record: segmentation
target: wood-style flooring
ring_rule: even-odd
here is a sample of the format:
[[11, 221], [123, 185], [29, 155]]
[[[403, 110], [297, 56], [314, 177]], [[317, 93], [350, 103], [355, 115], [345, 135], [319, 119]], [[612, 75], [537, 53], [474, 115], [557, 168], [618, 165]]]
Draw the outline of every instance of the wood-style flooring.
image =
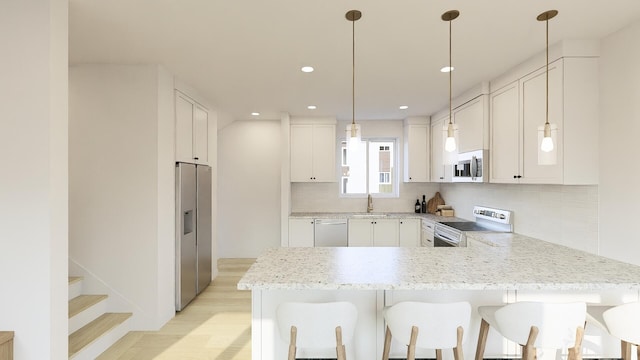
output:
[[251, 359], [251, 292], [236, 290], [236, 284], [256, 259], [220, 259], [218, 263], [219, 275], [195, 300], [179, 313], [160, 330], [155, 332], [131, 332], [121, 339], [98, 358], [102, 360], [115, 359], [134, 359], [138, 360], [153, 359], [189, 359], [244, 360]]

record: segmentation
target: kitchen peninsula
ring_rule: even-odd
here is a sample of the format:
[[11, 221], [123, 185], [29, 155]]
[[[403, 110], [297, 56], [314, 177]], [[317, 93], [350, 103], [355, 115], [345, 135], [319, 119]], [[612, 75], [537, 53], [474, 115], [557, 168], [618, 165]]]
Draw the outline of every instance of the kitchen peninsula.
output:
[[[279, 303], [286, 301], [304, 301], [319, 302], [345, 300], [353, 302], [359, 310], [355, 341], [351, 348], [356, 353], [355, 359], [373, 359], [380, 358], [384, 325], [381, 312], [384, 308], [400, 301], [411, 300], [440, 302], [466, 300], [475, 308], [481, 305], [500, 304], [526, 300], [566, 301], [580, 300], [592, 305], [611, 305], [640, 300], [640, 267], [620, 262], [516, 234], [469, 233], [470, 245], [466, 248], [284, 248], [269, 250], [260, 257], [238, 284], [238, 290], [252, 290], [252, 339], [253, 359], [285, 358], [286, 347], [277, 334], [275, 323], [275, 311]], [[586, 354], [619, 356], [619, 346], [604, 338], [585, 344]], [[493, 330], [489, 336], [486, 357], [502, 356], [513, 353], [515, 346], [507, 346]], [[464, 346], [466, 357], [473, 356], [480, 321], [474, 311], [474, 318]], [[587, 328], [587, 336], [600, 336], [596, 329]], [[403, 351], [397, 345], [395, 351]]]

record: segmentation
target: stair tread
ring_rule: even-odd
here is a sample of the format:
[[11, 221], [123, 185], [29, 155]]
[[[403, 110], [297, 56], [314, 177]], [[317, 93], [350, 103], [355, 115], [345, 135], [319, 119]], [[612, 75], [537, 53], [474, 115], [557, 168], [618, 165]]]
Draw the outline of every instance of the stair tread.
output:
[[94, 305], [107, 298], [107, 295], [81, 295], [69, 300], [68, 308], [69, 318], [71, 318], [76, 315], [88, 308]]
[[99, 317], [75, 332], [69, 335], [68, 346], [69, 356], [70, 358], [104, 334], [119, 325], [133, 315], [130, 313], [105, 313]]
[[83, 280], [83, 277], [77, 276], [72, 276], [68, 277], [68, 284], [70, 285], [80, 281]]

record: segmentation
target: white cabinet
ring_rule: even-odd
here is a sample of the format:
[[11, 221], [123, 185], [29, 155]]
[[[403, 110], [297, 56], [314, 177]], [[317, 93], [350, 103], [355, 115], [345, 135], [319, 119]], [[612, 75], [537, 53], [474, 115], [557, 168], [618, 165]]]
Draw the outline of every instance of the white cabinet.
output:
[[429, 171], [430, 167], [429, 165], [430, 131], [431, 129], [428, 123], [428, 118], [409, 118], [404, 120], [404, 182], [430, 182]]
[[291, 178], [291, 182], [337, 182], [335, 174], [336, 165], [335, 148], [335, 124], [292, 124], [290, 130]]
[[404, 247], [419, 247], [421, 240], [421, 219], [400, 219], [399, 224], [399, 246]]
[[350, 219], [348, 227], [348, 243], [350, 247], [367, 246], [399, 246], [399, 219], [384, 219], [376, 218], [374, 219]]
[[306, 218], [298, 218], [294, 219], [289, 219], [289, 247], [314, 247], [314, 219]]
[[431, 122], [430, 128], [431, 150], [430, 154], [431, 160], [431, 170], [430, 175], [431, 182], [452, 182], [452, 165], [448, 164], [445, 164], [444, 157], [445, 152], [444, 147], [446, 134], [443, 130], [444, 126], [448, 121], [449, 117], [448, 114], [444, 117], [438, 117]]
[[203, 164], [208, 164], [208, 147], [209, 117], [207, 109], [202, 106], [186, 95], [176, 89], [175, 94], [176, 137], [176, 161]]
[[435, 222], [431, 220], [427, 219], [423, 219], [421, 225], [422, 230], [421, 239], [421, 245], [424, 247], [434, 247], [434, 238]]
[[487, 149], [489, 145], [488, 134], [489, 126], [488, 95], [484, 94], [476, 97], [462, 105], [459, 106], [453, 110], [453, 121], [458, 127], [458, 152], [462, 153], [471, 151]]
[[544, 124], [546, 107], [546, 71], [544, 67], [537, 70], [492, 92], [490, 96], [491, 121], [490, 181], [496, 183], [578, 184], [597, 184], [597, 168], [594, 164], [598, 157], [597, 147], [598, 111], [598, 58], [562, 58], [551, 63], [549, 67], [549, 122], [558, 126], [558, 134], [556, 143], [557, 161], [556, 165], [538, 165], [538, 127]]

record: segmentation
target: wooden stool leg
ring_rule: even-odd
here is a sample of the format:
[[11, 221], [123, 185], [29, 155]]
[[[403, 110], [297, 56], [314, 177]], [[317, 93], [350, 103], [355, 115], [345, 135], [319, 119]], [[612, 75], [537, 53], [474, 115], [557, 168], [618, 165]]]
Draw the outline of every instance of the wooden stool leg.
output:
[[631, 344], [625, 341], [621, 341], [621, 358], [624, 360], [630, 360], [631, 358]]
[[584, 334], [584, 328], [580, 327], [578, 327], [576, 331], [576, 339], [574, 347], [569, 349], [568, 359], [571, 360], [582, 360], [582, 349], [581, 347]]
[[442, 360], [442, 350], [440, 349], [436, 349], [436, 360]]
[[382, 360], [389, 360], [390, 346], [392, 338], [392, 335], [388, 326], [386, 328], [384, 344]]
[[418, 329], [416, 326], [412, 326], [410, 341], [408, 348], [407, 355], [407, 360], [415, 360], [416, 342], [417, 344]]
[[637, 346], [636, 344], [637, 352], [637, 359], [640, 360], [640, 344], [638, 344]]
[[289, 347], [288, 360], [295, 360], [296, 350], [297, 333], [297, 329], [295, 326], [291, 326], [290, 335], [290, 343]]
[[539, 330], [536, 326], [532, 326], [530, 332], [527, 342], [523, 347], [522, 356], [522, 360], [535, 360], [537, 356], [536, 355], [535, 341], [539, 332]]
[[346, 351], [345, 347], [342, 342], [342, 331], [340, 326], [339, 326], [335, 328], [336, 336], [336, 346], [337, 360], [346, 360]]
[[463, 329], [460, 325], [457, 329], [457, 342], [456, 346], [453, 350], [454, 360], [464, 360], [463, 357], [462, 343], [463, 339]]
[[483, 358], [484, 353], [488, 334], [490, 326], [488, 322], [486, 320], [482, 319], [481, 323], [476, 352], [475, 356], [475, 360], [482, 360]]

